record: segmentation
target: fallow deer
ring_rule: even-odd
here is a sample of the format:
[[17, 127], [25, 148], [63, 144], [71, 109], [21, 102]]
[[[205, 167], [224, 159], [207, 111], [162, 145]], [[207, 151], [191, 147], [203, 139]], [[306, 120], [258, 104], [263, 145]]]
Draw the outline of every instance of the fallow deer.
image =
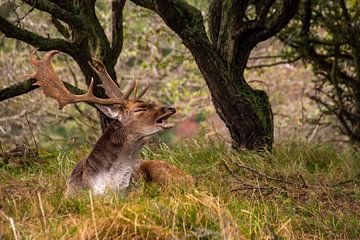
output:
[[[38, 81], [34, 84], [41, 86], [45, 95], [55, 99], [58, 103], [60, 109], [69, 104], [81, 102], [85, 102], [94, 106], [110, 118], [114, 119], [99, 139], [86, 159], [79, 161], [75, 166], [68, 180], [67, 187], [67, 196], [78, 195], [82, 190], [89, 189], [94, 195], [103, 194], [106, 190], [119, 191], [128, 187], [134, 171], [136, 176], [142, 175], [144, 179], [156, 182], [163, 186], [167, 185], [168, 179], [174, 178], [189, 185], [193, 184], [192, 177], [174, 166], [162, 161], [138, 160], [138, 154], [144, 144], [154, 135], [173, 126], [165, 121], [177, 111], [173, 106], [163, 106], [145, 102], [139, 99], [147, 92], [148, 87], [138, 94], [138, 81], [134, 81], [131, 88], [123, 94], [110, 77], [101, 61], [94, 59], [89, 64], [94, 71], [100, 78], [102, 82], [101, 86], [109, 98], [98, 98], [92, 94], [94, 83], [92, 78], [87, 94], [75, 95], [68, 91], [55, 72], [51, 63], [51, 58], [60, 51], [55, 50], [47, 52], [42, 59], [37, 59], [36, 50], [31, 53], [31, 64], [37, 71], [30, 75]], [[129, 97], [133, 92], [133, 98]]]

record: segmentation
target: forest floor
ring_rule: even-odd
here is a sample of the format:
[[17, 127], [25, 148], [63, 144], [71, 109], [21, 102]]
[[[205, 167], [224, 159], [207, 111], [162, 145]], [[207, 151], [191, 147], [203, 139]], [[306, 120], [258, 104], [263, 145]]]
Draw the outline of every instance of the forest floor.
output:
[[327, 144], [314, 145], [298, 142], [293, 142], [276, 145], [272, 154], [265, 153], [261, 154], [245, 151], [237, 153], [232, 152], [224, 146], [216, 146], [204, 140], [196, 139], [170, 147], [161, 144], [145, 148], [142, 153], [144, 159], [164, 159], [183, 169], [196, 178], [196, 187], [192, 190], [173, 187], [164, 192], [157, 185], [142, 183], [120, 194], [101, 197], [92, 197], [86, 194], [79, 199], [66, 199], [63, 193], [66, 187], [66, 179], [75, 163], [86, 156], [89, 150], [87, 146], [80, 148], [72, 146], [62, 147], [57, 151], [48, 153], [44, 150], [20, 149], [10, 152], [2, 151], [0, 166], [0, 239], [360, 239], [360, 153], [350, 150], [340, 151]]

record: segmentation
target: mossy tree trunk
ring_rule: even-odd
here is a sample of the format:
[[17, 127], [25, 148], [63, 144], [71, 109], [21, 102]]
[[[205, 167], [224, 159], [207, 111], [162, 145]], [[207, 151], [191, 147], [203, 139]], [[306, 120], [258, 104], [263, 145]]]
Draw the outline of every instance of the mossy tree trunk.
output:
[[201, 12], [193, 6], [182, 0], [131, 0], [136, 4], [155, 11], [173, 31], [177, 33], [185, 45], [191, 52], [209, 88], [216, 111], [226, 124], [231, 134], [234, 148], [261, 149], [266, 148], [271, 150], [273, 139], [273, 121], [271, 107], [267, 94], [263, 91], [251, 88], [244, 79], [244, 71], [251, 51], [258, 43], [275, 35], [290, 21], [297, 11], [299, 0], [269, 0], [249, 1], [227, 0], [213, 0], [210, 5], [209, 12], [209, 39], [205, 30], [204, 23]]

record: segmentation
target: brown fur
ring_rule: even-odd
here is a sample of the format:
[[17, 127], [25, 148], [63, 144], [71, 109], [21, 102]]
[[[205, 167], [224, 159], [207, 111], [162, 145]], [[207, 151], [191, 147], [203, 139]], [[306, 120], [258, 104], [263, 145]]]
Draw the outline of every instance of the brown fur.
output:
[[[126, 128], [120, 121], [113, 121], [100, 138], [87, 158], [78, 162], [70, 175], [68, 182], [68, 194], [71, 195], [76, 194], [80, 190], [90, 188], [90, 183], [92, 179], [101, 173], [107, 172], [117, 164], [127, 160], [124, 156], [129, 156], [137, 153], [142, 146], [143, 142], [133, 142], [129, 141], [133, 134], [137, 134]], [[132, 164], [135, 165], [136, 161]]]
[[159, 184], [161, 187], [166, 188], [170, 185], [184, 186], [190, 188], [194, 188], [194, 180], [191, 176], [175, 166], [171, 164], [164, 161], [158, 160], [140, 160], [134, 171], [133, 175], [135, 179], [142, 178], [148, 182], [153, 182]]

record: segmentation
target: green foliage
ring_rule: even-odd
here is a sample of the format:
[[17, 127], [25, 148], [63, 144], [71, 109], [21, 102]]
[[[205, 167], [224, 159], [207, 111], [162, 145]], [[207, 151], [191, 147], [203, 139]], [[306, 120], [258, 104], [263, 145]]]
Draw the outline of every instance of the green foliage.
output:
[[[103, 197], [95, 197], [92, 201], [87, 193], [79, 199], [66, 199], [63, 193], [65, 189], [65, 181], [76, 161], [86, 156], [88, 149], [71, 146], [49, 153], [42, 150], [39, 156], [42, 161], [29, 167], [20, 165], [9, 167], [3, 165], [0, 169], [0, 203], [2, 207], [0, 218], [0, 236], [4, 238], [13, 238], [9, 217], [14, 220], [16, 233], [23, 238], [79, 238], [94, 239], [97, 235], [100, 239], [107, 238], [125, 239], [134, 238], [148, 239], [163, 238], [210, 239], [266, 239], [270, 238], [285, 239], [356, 239], [360, 237], [360, 213], [357, 207], [360, 199], [359, 179], [360, 169], [359, 165], [360, 155], [350, 150], [339, 152], [330, 145], [311, 145], [299, 142], [286, 143], [275, 146], [273, 155], [265, 153], [259, 154], [247, 151], [236, 153], [231, 152], [223, 145], [216, 146], [203, 139], [199, 138], [192, 141], [179, 144], [171, 148], [164, 144], [144, 149], [142, 157], [149, 159], [163, 159], [183, 169], [196, 178], [196, 187], [192, 190], [173, 188], [165, 192], [156, 185], [141, 183], [118, 195], [113, 194]], [[264, 176], [281, 179], [275, 182]], [[228, 166], [235, 175], [229, 173]], [[310, 163], [318, 167], [309, 167]], [[250, 170], [240, 166], [254, 169]]]

